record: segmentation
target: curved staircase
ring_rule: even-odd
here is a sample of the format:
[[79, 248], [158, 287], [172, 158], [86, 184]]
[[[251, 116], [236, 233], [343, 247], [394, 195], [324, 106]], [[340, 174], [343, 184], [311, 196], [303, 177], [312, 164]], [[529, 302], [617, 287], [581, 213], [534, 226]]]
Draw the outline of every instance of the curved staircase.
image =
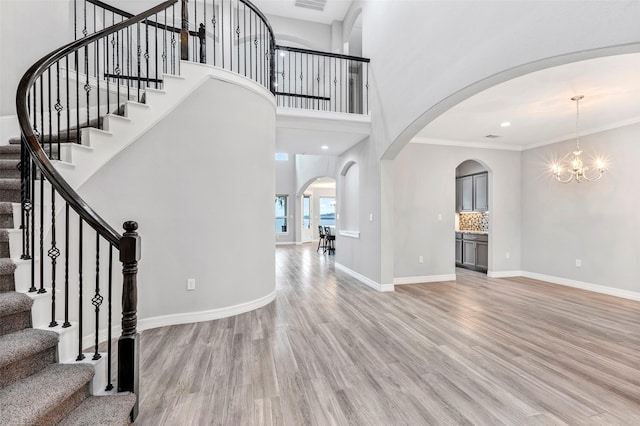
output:
[[58, 350], [59, 334], [54, 331], [33, 328], [32, 311], [35, 293], [16, 292], [15, 263], [11, 260], [20, 256], [10, 252], [9, 233], [16, 230], [13, 217], [14, 203], [20, 203], [20, 172], [17, 167], [20, 160], [20, 144], [0, 145], [0, 244], [0, 424], [4, 426], [33, 425], [130, 425], [129, 415], [136, 401], [135, 395], [129, 393], [105, 396], [90, 396], [91, 381], [95, 373], [94, 366], [85, 363], [67, 364], [58, 364]]

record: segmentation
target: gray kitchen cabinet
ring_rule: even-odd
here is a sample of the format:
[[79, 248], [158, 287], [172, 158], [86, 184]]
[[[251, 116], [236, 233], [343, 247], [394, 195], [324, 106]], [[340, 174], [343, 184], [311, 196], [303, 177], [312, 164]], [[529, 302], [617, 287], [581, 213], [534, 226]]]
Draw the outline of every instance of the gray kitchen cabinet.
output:
[[476, 242], [476, 261], [475, 266], [486, 271], [488, 268], [488, 243], [480, 242]]
[[479, 212], [488, 210], [488, 176], [487, 172], [482, 174], [474, 175], [473, 178], [473, 211]]
[[473, 176], [466, 176], [468, 177], [456, 178], [456, 202], [457, 200], [456, 211], [459, 212], [469, 212], [473, 211]]
[[469, 269], [486, 272], [488, 268], [488, 235], [484, 234], [470, 233], [456, 232], [456, 238], [455, 242], [456, 246], [456, 265]]
[[463, 250], [462, 259], [462, 264], [466, 266], [476, 266], [476, 258], [475, 241], [468, 241], [463, 239], [462, 244], [462, 252]]
[[456, 178], [456, 212], [479, 212], [488, 210], [488, 174], [486, 172], [478, 174]]

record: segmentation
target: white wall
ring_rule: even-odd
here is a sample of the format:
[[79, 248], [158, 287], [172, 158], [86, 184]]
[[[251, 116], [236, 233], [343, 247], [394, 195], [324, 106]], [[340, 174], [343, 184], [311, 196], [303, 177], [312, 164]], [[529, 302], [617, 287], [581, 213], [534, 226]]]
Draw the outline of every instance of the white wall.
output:
[[[381, 215], [381, 164], [371, 147], [371, 142], [369, 137], [338, 157], [338, 170], [342, 170], [345, 165], [352, 161], [358, 164], [360, 186], [358, 191], [359, 217], [359, 238], [353, 238], [340, 235], [336, 235], [336, 262], [380, 285], [392, 284], [392, 271], [386, 271], [382, 258], [381, 241], [381, 223], [384, 219]], [[343, 199], [340, 190], [343, 186], [343, 176], [338, 175], [337, 183], [338, 199]], [[341, 220], [338, 219], [336, 229], [344, 229]], [[342, 217], [340, 205], [337, 212]]]
[[0, 116], [15, 115], [15, 97], [18, 83], [20, 79], [30, 66], [39, 59], [55, 49], [73, 40], [73, 0], [1, 0], [0, 6]]
[[[608, 169], [600, 181], [565, 184], [561, 184], [553, 180], [549, 172], [549, 161], [573, 151], [576, 142], [572, 140], [525, 151], [522, 156], [522, 184], [523, 204], [522, 223], [523, 245], [523, 270], [535, 273], [640, 293], [640, 272], [635, 262], [637, 255], [636, 241], [640, 240], [640, 229], [637, 223], [637, 217], [640, 206], [637, 184], [637, 165], [640, 158], [640, 123], [604, 132], [582, 137], [581, 146], [585, 158], [594, 155], [603, 155], [608, 164]], [[582, 260], [582, 268], [575, 267], [575, 259]]]
[[[139, 316], [143, 321], [168, 315], [218, 310], [246, 303], [269, 296], [275, 291], [273, 206], [275, 190], [274, 153], [275, 149], [275, 106], [270, 96], [231, 83], [208, 80], [159, 124], [122, 152], [88, 181], [79, 192], [95, 210], [101, 213], [109, 223], [119, 224], [126, 220], [138, 220], [142, 239], [142, 257], [139, 276]], [[196, 278], [196, 290], [186, 292], [187, 278]]]
[[268, 15], [267, 18], [273, 29], [277, 44], [288, 46], [302, 47], [315, 50], [326, 51], [331, 51], [332, 29], [330, 25], [312, 22], [272, 15]]
[[[521, 210], [520, 180], [521, 174], [521, 153], [517, 151], [478, 149], [411, 143], [404, 148], [394, 162], [394, 274], [394, 278], [409, 277], [423, 277], [455, 274], [455, 187], [456, 167], [465, 160], [472, 159], [486, 165], [489, 171], [489, 207], [491, 218], [489, 241], [489, 271], [496, 272], [517, 271], [521, 270], [521, 230], [520, 226]], [[418, 262], [419, 256], [424, 256], [424, 264]], [[443, 221], [437, 220], [440, 213]], [[505, 258], [509, 251], [509, 259]]]

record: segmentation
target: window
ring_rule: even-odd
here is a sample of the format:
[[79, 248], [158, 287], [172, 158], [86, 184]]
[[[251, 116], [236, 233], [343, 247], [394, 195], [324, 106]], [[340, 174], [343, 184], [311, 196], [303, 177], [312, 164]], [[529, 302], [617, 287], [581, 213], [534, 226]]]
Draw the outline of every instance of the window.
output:
[[303, 198], [303, 229], [310, 229], [311, 225], [311, 197], [308, 195], [304, 195]]
[[288, 153], [275, 153], [275, 160], [278, 161], [288, 161]]
[[285, 195], [276, 195], [275, 200], [275, 233], [287, 233], [287, 223], [288, 205], [287, 201], [288, 197]]
[[336, 202], [335, 197], [320, 197], [319, 201], [320, 211], [320, 223], [323, 227], [326, 226], [335, 226], [335, 212]]

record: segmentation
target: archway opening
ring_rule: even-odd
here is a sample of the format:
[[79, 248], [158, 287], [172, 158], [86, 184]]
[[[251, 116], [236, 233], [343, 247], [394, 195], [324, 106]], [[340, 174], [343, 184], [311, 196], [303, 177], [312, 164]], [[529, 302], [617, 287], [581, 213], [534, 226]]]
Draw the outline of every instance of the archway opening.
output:
[[486, 273], [489, 265], [489, 232], [490, 228], [489, 205], [489, 170], [479, 161], [470, 159], [462, 162], [455, 168], [455, 265], [458, 267]]
[[335, 227], [337, 214], [336, 213], [337, 204], [336, 195], [336, 181], [333, 177], [323, 176], [316, 178], [305, 187], [301, 191], [298, 198], [299, 204], [300, 243], [307, 243], [317, 241], [320, 237], [320, 227]]

